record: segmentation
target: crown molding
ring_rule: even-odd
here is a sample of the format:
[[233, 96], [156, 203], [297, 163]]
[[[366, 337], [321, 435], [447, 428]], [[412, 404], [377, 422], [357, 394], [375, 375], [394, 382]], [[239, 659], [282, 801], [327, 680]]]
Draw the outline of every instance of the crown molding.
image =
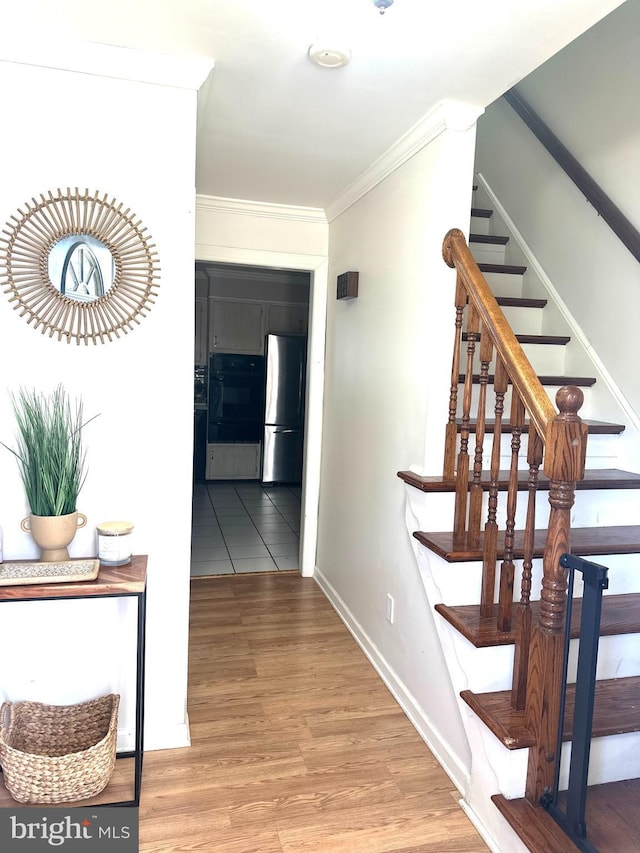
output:
[[216, 212], [228, 214], [233, 214], [316, 223], [326, 225], [327, 221], [324, 210], [320, 208], [302, 207], [268, 203], [238, 199], [233, 199], [197, 194], [196, 199], [196, 209], [201, 211]]
[[326, 218], [330, 222], [339, 216], [442, 133], [447, 130], [465, 132], [473, 126], [485, 109], [481, 106], [450, 100], [443, 100], [437, 104], [335, 199], [326, 209]]
[[0, 39], [0, 61], [23, 64], [159, 85], [192, 90], [199, 89], [215, 65], [212, 58], [161, 54], [104, 44], [82, 41], [65, 41], [32, 37], [28, 42], [14, 39], [4, 34]]

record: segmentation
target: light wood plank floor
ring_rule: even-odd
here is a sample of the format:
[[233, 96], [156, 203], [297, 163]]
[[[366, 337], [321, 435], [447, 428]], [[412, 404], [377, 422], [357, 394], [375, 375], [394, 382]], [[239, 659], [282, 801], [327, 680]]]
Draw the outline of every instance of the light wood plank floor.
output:
[[140, 814], [140, 853], [199, 851], [229, 853], [479, 853], [488, 849], [456, 802], [459, 795], [313, 581], [290, 573], [195, 578], [192, 582], [189, 706], [192, 748], [146, 753]]

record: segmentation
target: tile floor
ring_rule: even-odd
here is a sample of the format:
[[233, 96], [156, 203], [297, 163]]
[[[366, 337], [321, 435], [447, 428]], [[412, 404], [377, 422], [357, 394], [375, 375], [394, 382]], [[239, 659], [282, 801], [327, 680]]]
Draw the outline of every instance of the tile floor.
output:
[[263, 485], [253, 481], [195, 482], [193, 497], [191, 575], [213, 575], [299, 569], [300, 487]]

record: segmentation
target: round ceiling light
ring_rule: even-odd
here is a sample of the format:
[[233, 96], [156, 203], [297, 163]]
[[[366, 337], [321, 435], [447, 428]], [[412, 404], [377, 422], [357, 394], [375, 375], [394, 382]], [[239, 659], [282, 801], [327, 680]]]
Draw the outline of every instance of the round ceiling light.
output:
[[323, 43], [316, 43], [311, 45], [308, 52], [308, 56], [310, 60], [321, 67], [332, 68], [342, 67], [348, 64], [351, 57], [351, 53], [349, 49], [344, 47], [329, 46]]

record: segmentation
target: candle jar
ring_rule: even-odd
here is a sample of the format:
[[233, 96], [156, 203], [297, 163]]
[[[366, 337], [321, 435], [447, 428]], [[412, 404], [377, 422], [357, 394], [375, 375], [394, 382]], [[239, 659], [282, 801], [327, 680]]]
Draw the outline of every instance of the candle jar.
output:
[[126, 521], [110, 521], [101, 523], [97, 527], [98, 555], [101, 565], [110, 566], [118, 566], [130, 563], [132, 554], [132, 540], [131, 533], [134, 524]]

